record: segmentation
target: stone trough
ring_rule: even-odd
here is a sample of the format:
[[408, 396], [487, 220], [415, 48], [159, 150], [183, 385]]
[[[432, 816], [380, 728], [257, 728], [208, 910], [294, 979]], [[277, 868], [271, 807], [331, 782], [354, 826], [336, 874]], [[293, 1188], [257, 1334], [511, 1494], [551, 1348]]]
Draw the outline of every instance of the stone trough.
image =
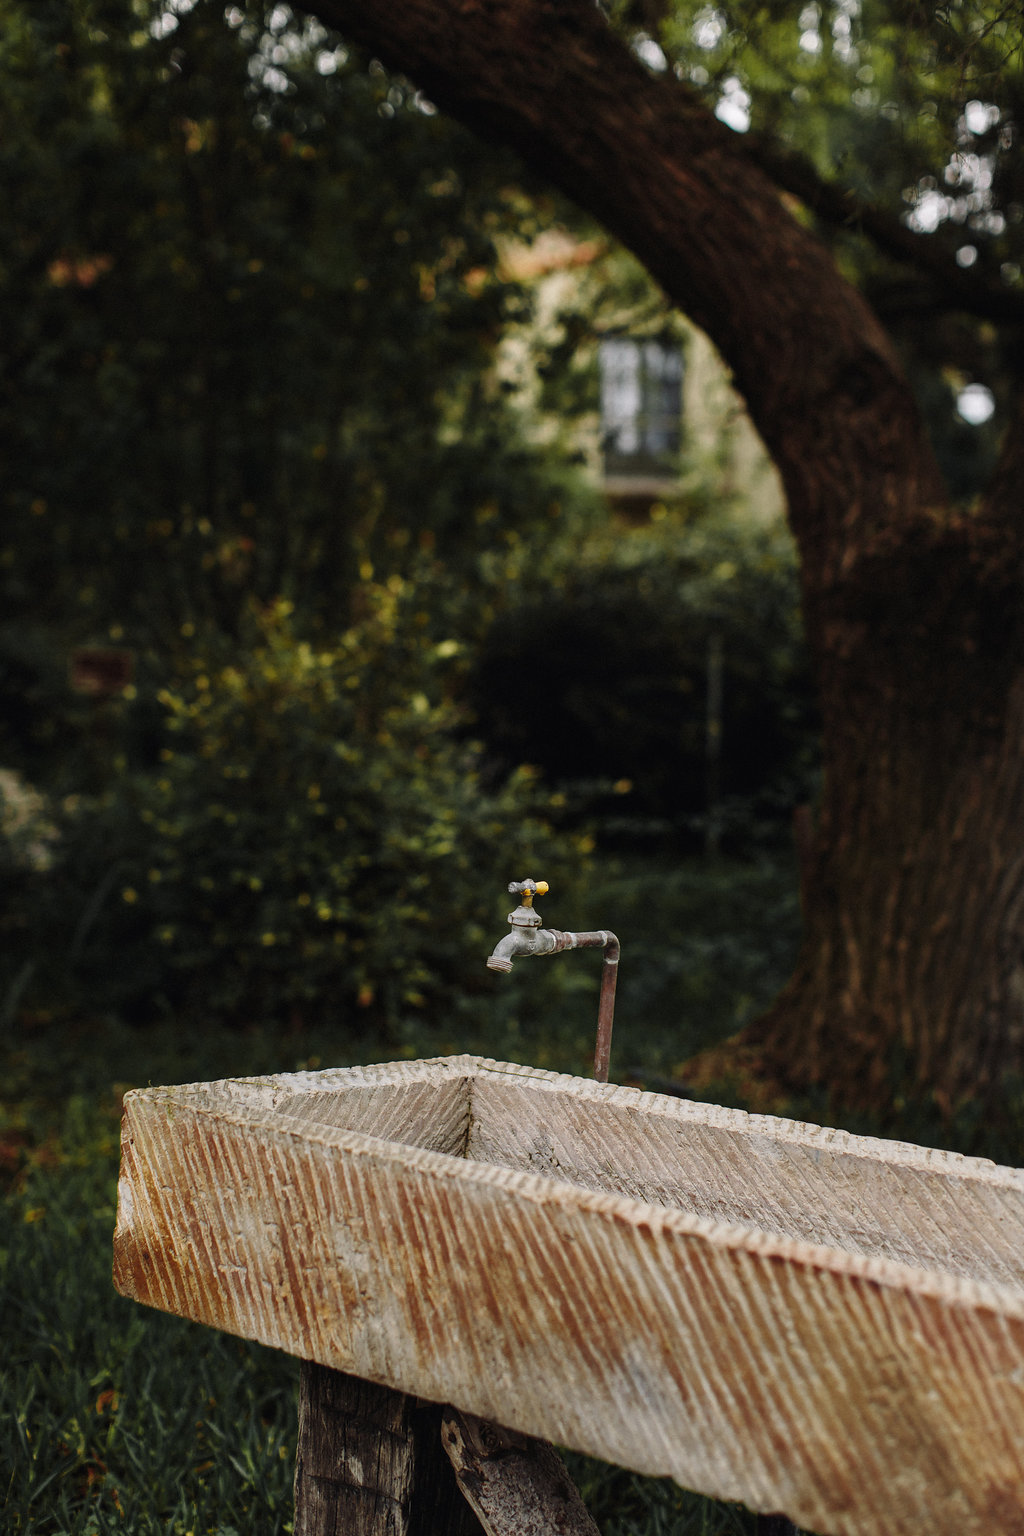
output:
[[428, 1061], [141, 1090], [126, 1095], [114, 1276], [123, 1295], [423, 1400], [763, 1511], [836, 1536], [1009, 1536], [1024, 1532], [1024, 1173], [980, 1160], [463, 1056]]

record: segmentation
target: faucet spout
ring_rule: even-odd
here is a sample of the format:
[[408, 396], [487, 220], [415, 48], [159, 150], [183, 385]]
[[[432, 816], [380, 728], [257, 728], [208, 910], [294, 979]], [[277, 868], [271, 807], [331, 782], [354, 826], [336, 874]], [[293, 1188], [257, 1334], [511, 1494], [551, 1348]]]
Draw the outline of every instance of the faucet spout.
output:
[[619, 942], [615, 934], [607, 930], [577, 933], [544, 928], [540, 916], [532, 906], [534, 895], [547, 893], [548, 885], [531, 880], [509, 883], [509, 892], [522, 895], [521, 905], [508, 915], [511, 932], [500, 940], [486, 962], [488, 968], [501, 973], [510, 973], [515, 959], [526, 956], [549, 954], [580, 948], [601, 948], [604, 952], [594, 1068], [596, 1081], [607, 1082], [619, 951]]

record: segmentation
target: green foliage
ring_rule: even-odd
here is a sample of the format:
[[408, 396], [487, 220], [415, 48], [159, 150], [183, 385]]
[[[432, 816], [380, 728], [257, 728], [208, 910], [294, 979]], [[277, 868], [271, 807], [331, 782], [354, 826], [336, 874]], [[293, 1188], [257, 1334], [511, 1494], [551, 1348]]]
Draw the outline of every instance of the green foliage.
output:
[[624, 859], [612, 865], [601, 881], [602, 906], [623, 947], [614, 1054], [620, 1074], [634, 1073], [652, 1088], [659, 1076], [678, 1079], [687, 1060], [736, 1032], [770, 1004], [792, 971], [800, 938], [800, 914], [794, 861], [789, 857], [774, 859], [765, 856], [757, 860]]
[[196, 638], [192, 655], [159, 693], [158, 767], [123, 775], [104, 797], [73, 799], [63, 818], [58, 867], [42, 886], [58, 926], [37, 922], [51, 953], [61, 927], [73, 958], [71, 986], [86, 984], [92, 999], [136, 1011], [156, 997], [164, 1009], [244, 1020], [345, 1018], [362, 1009], [363, 1026], [394, 1038], [404, 1016], [426, 1010], [436, 1017], [455, 989], [471, 986], [493, 941], [483, 915], [514, 869], [542, 866], [564, 885], [580, 877], [586, 839], [555, 838], [538, 814], [545, 800], [526, 770], [487, 790], [480, 784], [480, 747], [458, 738], [445, 684], [460, 645], [452, 639], [433, 644], [416, 621], [419, 589], [410, 612], [398, 584], [362, 589], [368, 614], [329, 646], [298, 639], [288, 604], [249, 611], [241, 648], [215, 632]]
[[[786, 824], [793, 804], [813, 797], [818, 754], [816, 713], [802, 633], [794, 551], [784, 528], [751, 526], [709, 511], [696, 502], [657, 510], [657, 520], [632, 528], [608, 528], [575, 545], [546, 585], [531, 589], [494, 623], [481, 649], [472, 695], [486, 736], [510, 763], [533, 759], [579, 804], [599, 815], [604, 835], [635, 847], [637, 838], [677, 835], [685, 841], [705, 827], [709, 794], [707, 750], [709, 648], [718, 643], [724, 660], [721, 765], [713, 813], [732, 837], [748, 849]], [[534, 687], [536, 657], [543, 656], [544, 689]]]
[[[812, 0], [796, 5], [777, 0], [680, 0], [655, 8], [617, 0], [613, 21], [644, 56], [655, 42], [662, 52], [654, 64], [670, 68], [740, 133], [792, 197], [791, 208], [831, 246], [843, 273], [864, 289], [902, 352], [954, 497], [967, 499], [984, 488], [1010, 411], [1019, 368], [1018, 332], [1024, 300], [1024, 165], [1019, 127], [1024, 99], [1024, 60], [1019, 5], [992, 0], [925, 6], [894, 0]], [[971, 382], [982, 382], [995, 396], [996, 413], [985, 425], [968, 426], [956, 410], [960, 391]]]
[[[998, 0], [973, 0], [928, 9], [898, 0], [840, 0], [802, 5], [726, 0], [712, 8], [701, 0], [676, 0], [663, 10], [658, 40], [681, 75], [739, 130], [768, 134], [804, 154], [827, 180], [837, 179], [875, 207], [914, 208], [923, 192], [946, 187], [951, 198], [968, 195], [975, 168], [961, 163], [962, 179], [944, 175], [946, 166], [972, 152], [991, 155], [993, 178], [973, 189], [994, 194], [968, 205], [944, 208], [939, 243], [949, 249], [965, 237], [978, 239], [979, 280], [998, 272], [1000, 262], [1019, 260], [1022, 236], [1018, 217], [993, 222], [981, 216], [994, 208], [1004, 212], [1021, 197], [1021, 161], [1015, 133], [1003, 131], [1016, 115], [1024, 76], [1024, 57], [1017, 9]], [[635, 28], [635, 11], [626, 3], [617, 7], [619, 25]], [[964, 109], [980, 100], [997, 108], [986, 118]], [[742, 88], [748, 125], [729, 103]], [[854, 241], [863, 233], [852, 219], [845, 238]]]
[[426, 561], [447, 573], [452, 604], [463, 606], [483, 567], [496, 569], [560, 494], [559, 477], [536, 451], [527, 451], [491, 366], [502, 327], [527, 313], [525, 291], [500, 275], [494, 239], [521, 216], [510, 167], [316, 23], [296, 21], [287, 7], [165, 6], [150, 0], [8, 0], [0, 11], [0, 170], [8, 213], [0, 237], [0, 319], [7, 342], [0, 380], [0, 448], [5, 462], [0, 543], [0, 671], [17, 703], [2, 743], [7, 762], [59, 773], [83, 724], [65, 704], [55, 729], [69, 648], [110, 642], [161, 658], [181, 648], [182, 630], [236, 632], [248, 602], [289, 601], [326, 635], [347, 627], [361, 582], [414, 576]]
[[[356, 1014], [362, 1029], [402, 1033], [404, 1016], [443, 1011], [471, 952], [478, 963], [480, 900], [536, 847], [552, 870], [543, 793], [527, 773], [482, 786], [479, 754], [454, 703], [465, 650], [524, 568], [530, 532], [589, 499], [550, 455], [528, 447], [492, 364], [503, 328], [527, 314], [525, 291], [501, 274], [494, 240], [523, 214], [509, 164], [439, 116], [413, 90], [285, 6], [165, 5], [154, 0], [6, 0], [0, 7], [0, 163], [8, 214], [0, 239], [0, 318], [8, 343], [0, 373], [0, 451], [11, 470], [0, 492], [0, 684], [5, 694], [0, 756], [40, 792], [60, 833], [52, 869], [17, 868], [1, 916], [0, 1019], [9, 1024], [28, 1009], [121, 1010], [136, 1018], [192, 1007], [244, 1019]], [[108, 695], [68, 689], [68, 659], [78, 646], [118, 647], [135, 667], [131, 685]]]

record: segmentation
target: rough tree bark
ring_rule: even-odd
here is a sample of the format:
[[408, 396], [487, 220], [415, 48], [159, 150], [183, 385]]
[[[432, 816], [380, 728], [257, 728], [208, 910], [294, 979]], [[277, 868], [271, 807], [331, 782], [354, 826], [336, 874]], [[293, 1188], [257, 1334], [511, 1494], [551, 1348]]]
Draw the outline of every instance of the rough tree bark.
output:
[[1008, 435], [1000, 468], [985, 504], [968, 514], [952, 510], [892, 343], [862, 296], [840, 277], [825, 246], [792, 216], [754, 152], [669, 74], [653, 76], [607, 26], [593, 0], [315, 0], [315, 13], [415, 81], [436, 103], [479, 133], [510, 146], [632, 249], [679, 307], [715, 341], [782, 476], [800, 556], [804, 614], [824, 708], [825, 782], [805, 891], [806, 935], [795, 975], [769, 1014], [747, 1031], [743, 1045], [762, 1076], [787, 1092], [824, 1084], [839, 1104], [876, 1103], [889, 1087], [931, 1093], [946, 1107], [1021, 1071], [1024, 1051], [1024, 686], [1020, 602], [1022, 538], [1018, 508], [1024, 459], [1024, 414]]

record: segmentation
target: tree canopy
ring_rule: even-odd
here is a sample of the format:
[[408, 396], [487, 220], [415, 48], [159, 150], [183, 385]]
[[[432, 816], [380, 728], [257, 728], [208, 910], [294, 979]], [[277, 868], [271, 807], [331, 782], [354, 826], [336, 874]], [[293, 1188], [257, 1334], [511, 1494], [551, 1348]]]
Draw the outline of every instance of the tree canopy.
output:
[[[361, 571], [400, 576], [428, 557], [465, 567], [547, 506], [500, 391], [487, 382], [497, 336], [529, 302], [521, 286], [500, 274], [493, 239], [519, 217], [507, 165], [311, 21], [300, 26], [281, 5], [250, 22], [237, 7], [98, 3], [6, 8], [3, 33], [3, 167], [7, 214], [0, 236], [6, 345], [0, 382], [0, 434], [5, 462], [2, 566], [5, 622], [60, 623], [68, 643], [106, 639], [112, 621], [138, 646], [179, 636], [182, 625], [230, 627], [244, 602], [302, 598], [302, 614], [344, 624]], [[491, 528], [475, 514], [491, 506]]]
[[929, 421], [937, 453], [954, 496], [978, 493], [992, 468], [1000, 432], [1009, 416], [1019, 364], [1016, 331], [1024, 318], [1024, 164], [1018, 143], [1022, 85], [1020, 17], [1010, 5], [932, 7], [857, 2], [832, 5], [666, 7], [652, 20], [652, 38], [630, 30], [641, 18], [627, 6], [612, 14], [637, 51], [683, 78], [743, 138], [743, 147], [790, 200], [790, 207], [830, 244], [840, 270], [857, 283], [896, 340]]

